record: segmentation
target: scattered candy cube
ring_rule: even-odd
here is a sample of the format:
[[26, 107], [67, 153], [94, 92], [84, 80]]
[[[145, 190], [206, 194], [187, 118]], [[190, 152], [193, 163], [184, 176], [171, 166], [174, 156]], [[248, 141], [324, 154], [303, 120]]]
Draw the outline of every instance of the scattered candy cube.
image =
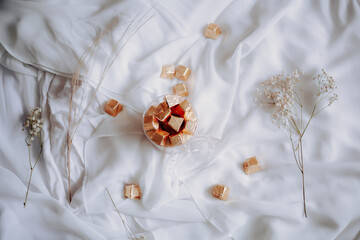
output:
[[175, 65], [163, 65], [162, 67], [162, 71], [160, 77], [162, 78], [169, 79], [173, 79], [175, 74]]
[[218, 37], [221, 33], [220, 27], [217, 25], [213, 23], [210, 23], [205, 29], [204, 33], [205, 37], [209, 38], [214, 39], [214, 40], [218, 38]]
[[180, 83], [178, 84], [173, 87], [173, 91], [175, 95], [176, 94], [180, 96], [188, 96], [188, 91], [186, 87], [185, 83]]
[[118, 114], [123, 108], [121, 104], [117, 101], [113, 99], [112, 99], [108, 101], [105, 106], [105, 112], [114, 117], [116, 117]]
[[128, 184], [124, 186], [124, 196], [125, 198], [136, 199], [140, 199], [141, 197], [141, 193], [139, 185], [133, 184]]
[[254, 156], [255, 157], [248, 158], [243, 164], [243, 168], [245, 172], [247, 175], [252, 174], [261, 170], [261, 167], [256, 157]]
[[186, 81], [188, 78], [191, 72], [192, 71], [188, 68], [182, 65], [179, 65], [176, 69], [175, 73], [175, 77], [181, 80]]
[[221, 200], [225, 200], [223, 201], [227, 200], [229, 193], [230, 190], [227, 186], [223, 185], [216, 185], [213, 189], [212, 195], [216, 198], [217, 198]]

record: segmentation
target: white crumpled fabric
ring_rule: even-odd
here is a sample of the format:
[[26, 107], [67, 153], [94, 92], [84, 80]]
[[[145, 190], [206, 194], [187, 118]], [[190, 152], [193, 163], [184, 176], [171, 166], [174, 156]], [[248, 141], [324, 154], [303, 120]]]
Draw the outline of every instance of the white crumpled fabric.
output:
[[[105, 191], [107, 187], [119, 209], [135, 232], [155, 240], [182, 239], [360, 239], [360, 163], [360, 112], [359, 77], [360, 71], [360, 5], [359, 1], [198, 1], [110, 1], [67, 1], [5, 1], [0, 4], [0, 102], [2, 132], [0, 142], [0, 239], [127, 239], [122, 223]], [[304, 72], [304, 77], [311, 78], [324, 68], [338, 83], [339, 101], [322, 113], [312, 122], [304, 139], [305, 173], [308, 218], [303, 217], [302, 207], [301, 176], [294, 161], [286, 134], [273, 125], [269, 115], [257, 107], [254, 101], [254, 93], [260, 82], [284, 70], [291, 72], [296, 68]], [[86, 48], [113, 17], [118, 16], [122, 27], [138, 16], [141, 9], [150, 9], [151, 16], [137, 28], [112, 65], [82, 122], [73, 143], [71, 173], [73, 200], [69, 204], [66, 159], [66, 135], [71, 75]], [[192, 70], [188, 83], [190, 90], [189, 100], [197, 110], [199, 123], [196, 135], [184, 149], [176, 152], [160, 151], [147, 140], [142, 131], [141, 116], [146, 107], [154, 98], [171, 92], [174, 85], [180, 81], [159, 78], [162, 64], [183, 64]], [[27, 208], [23, 207], [29, 172], [25, 134], [21, 130], [23, 120], [29, 110], [38, 105], [43, 108], [45, 137], [44, 155], [34, 171]], [[94, 63], [94, 69], [101, 69], [114, 43], [120, 38], [123, 31], [121, 26], [102, 42]], [[264, 171], [248, 176], [242, 171], [242, 161], [254, 155], [264, 163]], [[142, 200], [123, 199], [123, 184], [139, 182], [142, 192]], [[115, 119], [106, 114], [102, 108], [109, 98], [116, 98], [125, 108]], [[228, 201], [220, 201], [211, 197], [211, 187], [219, 182], [231, 188]], [[223, 34], [216, 40], [203, 38], [203, 29], [210, 21], [220, 25]], [[99, 79], [93, 78], [88, 81], [94, 88]], [[35, 146], [32, 153], [34, 158], [38, 150]]]

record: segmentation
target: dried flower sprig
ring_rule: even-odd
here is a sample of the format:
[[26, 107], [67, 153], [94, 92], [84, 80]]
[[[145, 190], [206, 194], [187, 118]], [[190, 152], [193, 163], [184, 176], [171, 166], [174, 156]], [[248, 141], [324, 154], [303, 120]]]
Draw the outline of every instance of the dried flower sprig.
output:
[[[23, 131], [28, 129], [28, 134], [25, 140], [26, 143], [28, 147], [29, 159], [30, 171], [30, 175], [28, 183], [27, 190], [24, 203], [24, 208], [26, 207], [29, 191], [30, 186], [33, 173], [34, 170], [38, 162], [43, 150], [43, 139], [44, 141], [43, 134], [44, 136], [43, 127], [43, 120], [41, 117], [41, 108], [37, 107], [33, 108], [35, 109], [30, 110], [25, 121], [23, 125]], [[32, 164], [31, 157], [31, 146], [33, 142], [36, 139], [38, 139], [40, 148], [38, 155], [34, 164]]]
[[[126, 19], [124, 16], [124, 21], [121, 22], [120, 16], [114, 16], [101, 32], [97, 35], [95, 39], [84, 52], [77, 65], [71, 81], [71, 90], [69, 107], [68, 124], [66, 136], [66, 148], [67, 152], [66, 157], [68, 176], [68, 187], [69, 203], [72, 199], [71, 174], [71, 153], [73, 141], [76, 135], [77, 130], [87, 111], [95, 98], [97, 92], [102, 84], [103, 80], [124, 47], [135, 33], [154, 15], [152, 6], [145, 6], [137, 10], [137, 12], [132, 19]], [[104, 51], [101, 47], [102, 42], [106, 40], [113, 42], [113, 44], [111, 52], [107, 52], [109, 55], [101, 65], [101, 68], [97, 71], [93, 72], [93, 67], [98, 59], [99, 52]], [[122, 35], [115, 37], [113, 32], [118, 29], [122, 29]], [[90, 79], [95, 79], [98, 83], [93, 88], [90, 83]], [[133, 5], [134, 9], [137, 5]]]
[[[310, 85], [300, 79], [301, 74], [296, 69], [292, 75], [283, 73], [276, 75], [261, 83], [261, 88], [257, 90], [255, 101], [262, 107], [270, 111], [274, 123], [280, 128], [285, 129], [288, 134], [290, 140], [294, 158], [302, 176], [303, 208], [305, 217], [307, 217], [305, 191], [304, 169], [303, 146], [303, 138], [311, 120], [315, 117], [322, 111], [334, 103], [338, 99], [338, 95], [334, 92], [337, 87], [335, 80], [323, 70], [321, 74], [313, 78], [314, 82]], [[307, 121], [304, 120], [305, 110], [305, 104], [311, 99], [312, 109], [310, 115]]]
[[107, 188], [106, 187], [106, 191], [116, 211], [121, 219], [122, 222], [125, 230], [127, 234], [127, 236], [129, 240], [146, 240], [146, 238], [142, 235], [137, 236], [126, 221], [124, 217], [123, 217], [121, 213], [118, 209], [109, 192]]

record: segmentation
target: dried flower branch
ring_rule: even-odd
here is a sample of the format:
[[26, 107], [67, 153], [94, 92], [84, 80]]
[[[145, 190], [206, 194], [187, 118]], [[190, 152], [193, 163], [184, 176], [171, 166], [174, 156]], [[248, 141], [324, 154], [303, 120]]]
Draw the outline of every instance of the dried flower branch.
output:
[[131, 228], [127, 223], [125, 219], [122, 215], [118, 209], [109, 192], [107, 188], [106, 187], [106, 191], [116, 211], [121, 219], [122, 222], [125, 230], [127, 234], [128, 239], [133, 240], [146, 240], [146, 238], [144, 236], [140, 235], [141, 236], [136, 236], [136, 235]]
[[[305, 191], [304, 169], [303, 146], [303, 137], [312, 119], [325, 109], [334, 103], [338, 99], [338, 95], [334, 92], [337, 87], [334, 79], [323, 70], [321, 74], [313, 78], [314, 82], [310, 86], [305, 82], [300, 80], [300, 74], [296, 69], [292, 75], [283, 73], [272, 77], [268, 80], [261, 83], [262, 87], [257, 90], [255, 101], [262, 107], [270, 111], [274, 123], [280, 128], [285, 129], [288, 134], [294, 158], [298, 168], [302, 175], [303, 206], [305, 218], [307, 217]], [[307, 121], [304, 120], [305, 110], [305, 103], [311, 99], [312, 108], [310, 115]]]
[[[26, 207], [29, 191], [30, 186], [33, 173], [34, 170], [38, 162], [43, 150], [43, 120], [41, 117], [41, 108], [37, 107], [30, 111], [23, 125], [23, 132], [26, 128], [28, 130], [28, 134], [25, 140], [26, 143], [28, 147], [29, 159], [30, 171], [30, 175], [28, 183], [27, 190], [24, 203], [24, 208]], [[38, 139], [40, 147], [40, 150], [34, 164], [32, 164], [31, 157], [31, 146], [32, 144], [35, 139]]]
[[[71, 181], [71, 152], [72, 144], [78, 128], [88, 109], [92, 103], [107, 73], [110, 69], [121, 51], [126, 44], [139, 28], [144, 24], [153, 16], [152, 7], [144, 7], [139, 10], [133, 19], [127, 19], [121, 26], [119, 16], [113, 17], [109, 23], [99, 35], [95, 39], [92, 44], [88, 47], [76, 66], [76, 69], [71, 81], [71, 91], [69, 107], [68, 127], [66, 136], [67, 146], [67, 154], [66, 158], [68, 174], [68, 187], [69, 201], [70, 203], [72, 198]], [[106, 38], [111, 38], [107, 40], [112, 42], [113, 47], [107, 59], [101, 64], [101, 68], [97, 73], [98, 75], [92, 73], [92, 66], [94, 66], [96, 61], [96, 57], [102, 49], [101, 50], [100, 43]], [[122, 35], [116, 40], [112, 39], [114, 38], [113, 33], [117, 28], [121, 28], [123, 31]], [[93, 88], [89, 82], [90, 79], [97, 80], [97, 85]]]

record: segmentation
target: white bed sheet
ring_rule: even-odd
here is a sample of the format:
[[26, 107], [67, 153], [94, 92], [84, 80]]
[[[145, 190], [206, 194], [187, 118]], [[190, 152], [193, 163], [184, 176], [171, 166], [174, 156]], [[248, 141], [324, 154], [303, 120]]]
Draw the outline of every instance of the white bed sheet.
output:
[[[142, 233], [149, 239], [333, 239], [360, 239], [360, 233], [360, 146], [360, 101], [358, 77], [360, 73], [360, 1], [220, 1], [190, 1], [170, 1], [145, 2], [81, 1], [76, 3], [16, 1], [2, 3], [0, 13], [1, 124], [3, 128], [0, 140], [0, 239], [126, 239], [122, 224], [105, 192], [105, 187], [109, 188], [120, 210], [137, 233]], [[325, 68], [338, 82], [339, 101], [313, 121], [304, 141], [308, 218], [304, 219], [302, 211], [300, 174], [293, 159], [286, 135], [271, 124], [271, 118], [254, 103], [254, 92], [260, 82], [284, 70], [291, 71], [296, 68], [304, 72], [309, 79]], [[124, 48], [114, 63], [85, 118], [74, 141], [72, 171], [73, 201], [68, 204], [65, 141], [70, 83], [69, 79], [82, 53], [98, 32], [117, 14], [129, 20], [135, 13], [133, 9], [152, 6], [153, 17], [140, 28]], [[171, 154], [158, 151], [146, 139], [141, 130], [141, 113], [154, 97], [168, 93], [178, 80], [159, 79], [161, 64], [185, 64], [192, 69], [189, 98], [196, 108], [199, 116], [199, 126], [193, 148], [201, 151]], [[44, 109], [46, 138], [43, 158], [34, 173], [27, 208], [22, 208], [29, 172], [26, 149], [21, 124], [27, 111], [38, 104]], [[263, 171], [250, 176], [245, 175], [241, 167], [243, 161], [254, 154], [266, 165]], [[137, 182], [142, 186], [143, 198], [137, 201], [122, 198], [122, 186], [130, 182]], [[115, 118], [110, 117], [103, 112], [103, 104], [111, 97], [119, 100], [126, 108]], [[225, 203], [211, 197], [210, 188], [217, 183], [228, 185], [231, 189], [229, 200]], [[214, 21], [220, 25], [223, 33], [217, 41], [204, 38], [202, 32], [206, 24]], [[105, 60], [98, 58], [95, 67]], [[120, 33], [115, 32], [112, 39], [117, 39]]]

